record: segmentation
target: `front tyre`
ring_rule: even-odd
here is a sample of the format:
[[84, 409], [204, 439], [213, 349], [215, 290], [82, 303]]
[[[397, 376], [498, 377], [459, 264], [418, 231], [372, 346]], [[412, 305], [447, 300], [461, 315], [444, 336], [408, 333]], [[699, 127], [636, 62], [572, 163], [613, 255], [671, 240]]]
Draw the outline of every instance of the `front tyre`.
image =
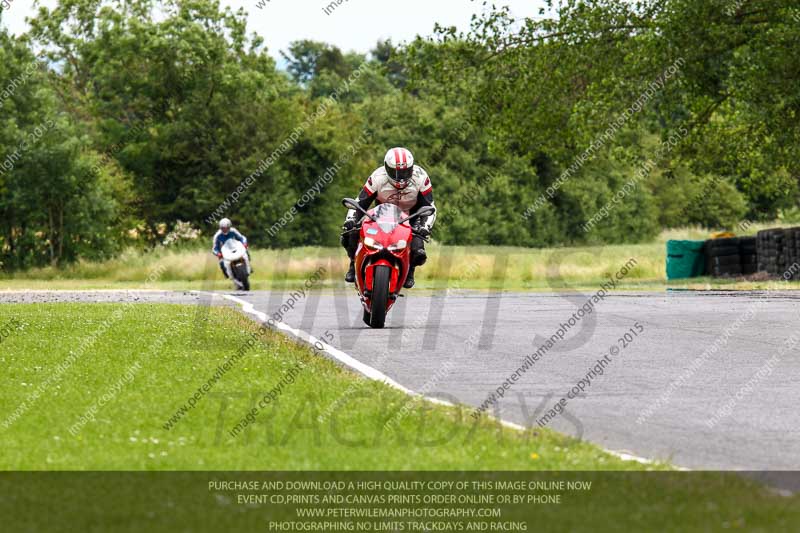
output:
[[248, 270], [246, 265], [242, 264], [235, 267], [235, 271], [234, 273], [237, 281], [243, 291], [250, 291], [249, 275]]
[[391, 268], [384, 265], [375, 266], [373, 280], [373, 287], [371, 300], [370, 327], [380, 329], [384, 327], [389, 296], [389, 290], [391, 278]]

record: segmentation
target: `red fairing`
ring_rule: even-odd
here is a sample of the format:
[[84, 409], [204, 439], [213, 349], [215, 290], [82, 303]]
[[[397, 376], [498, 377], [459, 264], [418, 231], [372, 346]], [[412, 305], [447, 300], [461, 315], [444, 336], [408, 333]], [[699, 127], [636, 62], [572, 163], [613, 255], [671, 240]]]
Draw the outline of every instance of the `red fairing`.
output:
[[360, 230], [360, 239], [355, 258], [356, 274], [356, 286], [365, 309], [368, 313], [372, 312], [372, 296], [374, 289], [376, 267], [381, 266], [387, 267], [392, 270], [389, 282], [389, 297], [386, 310], [391, 309], [406, 279], [410, 266], [410, 256], [412, 232], [408, 222], [397, 224], [408, 215], [392, 204], [382, 204], [369, 212], [378, 219], [375, 221], [366, 219]]

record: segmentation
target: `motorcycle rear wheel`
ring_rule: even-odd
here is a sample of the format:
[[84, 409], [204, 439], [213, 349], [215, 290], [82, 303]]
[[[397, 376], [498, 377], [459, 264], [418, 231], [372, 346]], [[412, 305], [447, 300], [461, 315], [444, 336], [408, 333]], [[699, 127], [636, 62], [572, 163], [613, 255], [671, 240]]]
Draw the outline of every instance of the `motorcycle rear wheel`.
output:
[[371, 300], [370, 327], [380, 329], [384, 327], [387, 311], [387, 307], [389, 295], [389, 288], [391, 277], [391, 271], [390, 267], [383, 265], [375, 266], [374, 272], [373, 285]]

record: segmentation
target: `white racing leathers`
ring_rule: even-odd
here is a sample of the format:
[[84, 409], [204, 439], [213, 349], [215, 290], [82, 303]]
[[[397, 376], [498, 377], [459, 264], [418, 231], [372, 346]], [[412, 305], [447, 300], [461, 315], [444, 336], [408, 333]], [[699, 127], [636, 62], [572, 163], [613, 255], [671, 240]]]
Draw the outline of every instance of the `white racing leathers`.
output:
[[[400, 189], [396, 188], [382, 166], [375, 170], [366, 182], [358, 198], [359, 203], [363, 209], [368, 209], [374, 200], [379, 204], [387, 203], [396, 205], [402, 210], [411, 214], [421, 207], [428, 205], [435, 207], [433, 200], [433, 194], [431, 181], [426, 171], [419, 166], [415, 165], [413, 175], [404, 188]], [[434, 225], [436, 218], [436, 212], [424, 220], [423, 226], [430, 230]], [[361, 218], [357, 216], [356, 211], [352, 209], [347, 212], [347, 220], [357, 220]]]

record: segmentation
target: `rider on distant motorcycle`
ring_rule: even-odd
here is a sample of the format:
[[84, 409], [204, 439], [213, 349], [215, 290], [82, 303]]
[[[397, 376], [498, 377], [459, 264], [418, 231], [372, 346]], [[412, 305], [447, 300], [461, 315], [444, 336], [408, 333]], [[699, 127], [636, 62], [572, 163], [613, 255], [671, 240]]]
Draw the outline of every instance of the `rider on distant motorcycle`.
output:
[[[226, 270], [222, 252], [221, 250], [225, 242], [232, 238], [242, 243], [247, 249], [248, 245], [247, 238], [233, 227], [231, 222], [228, 218], [224, 218], [219, 221], [219, 231], [213, 236], [213, 252], [219, 259], [219, 265], [225, 277], [230, 278]], [[249, 249], [248, 251], [248, 263], [249, 261]], [[249, 269], [252, 273], [252, 268]]]
[[[403, 211], [413, 214], [423, 206], [434, 206], [431, 180], [426, 171], [414, 163], [413, 155], [405, 148], [397, 147], [389, 150], [386, 154], [383, 166], [375, 170], [369, 178], [358, 197], [359, 205], [366, 210], [375, 200], [378, 204], [387, 203], [396, 205]], [[424, 241], [430, 234], [436, 218], [436, 213], [429, 216], [415, 219], [411, 247], [411, 267], [403, 287], [410, 288], [414, 286], [414, 276], [415, 268], [424, 264], [427, 259]], [[346, 250], [350, 259], [350, 266], [345, 278], [346, 282], [351, 283], [355, 281], [355, 267], [354, 260], [359, 240], [358, 232], [352, 231], [342, 235], [341, 243]], [[344, 232], [351, 230], [358, 226], [361, 217], [357, 215], [355, 210], [351, 209], [348, 213], [343, 228]]]

